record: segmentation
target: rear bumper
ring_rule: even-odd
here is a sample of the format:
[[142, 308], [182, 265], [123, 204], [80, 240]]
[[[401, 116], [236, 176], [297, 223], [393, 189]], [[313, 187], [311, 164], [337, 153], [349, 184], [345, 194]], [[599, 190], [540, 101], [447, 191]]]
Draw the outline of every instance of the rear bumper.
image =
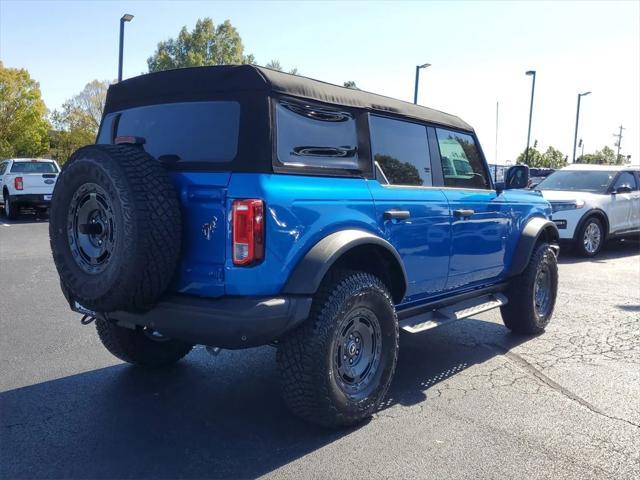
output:
[[[16, 195], [10, 195], [13, 202], [22, 206], [26, 206], [26, 205], [47, 207], [50, 205], [52, 194], [18, 194]], [[44, 199], [48, 197], [48, 200]]]
[[301, 296], [253, 297], [227, 297], [212, 299], [176, 294], [165, 298], [149, 311], [144, 313], [114, 312], [108, 314], [108, 318], [116, 321], [124, 326], [146, 326], [170, 337], [193, 343], [231, 349], [236, 349], [264, 345], [280, 338], [307, 318], [311, 307], [311, 297]]

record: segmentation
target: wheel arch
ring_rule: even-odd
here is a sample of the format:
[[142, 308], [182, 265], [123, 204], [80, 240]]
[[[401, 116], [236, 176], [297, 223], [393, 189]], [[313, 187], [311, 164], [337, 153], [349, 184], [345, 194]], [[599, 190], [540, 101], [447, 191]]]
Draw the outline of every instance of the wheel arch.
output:
[[380, 237], [368, 232], [360, 230], [344, 230], [328, 235], [314, 245], [297, 264], [284, 287], [283, 293], [290, 294], [310, 295], [315, 293], [329, 271], [334, 268], [346, 268], [368, 272], [381, 278], [389, 287], [394, 303], [399, 304], [406, 293], [407, 283], [407, 277], [400, 255], [390, 243]]
[[607, 214], [603, 210], [599, 208], [593, 208], [584, 213], [578, 222], [574, 231], [573, 239], [575, 242], [578, 238], [578, 234], [585, 223], [587, 221], [591, 218], [594, 217], [598, 218], [602, 223], [605, 230], [604, 233], [605, 240], [610, 234], [610, 226]]
[[550, 220], [540, 217], [533, 217], [525, 225], [520, 235], [519, 241], [513, 256], [512, 261], [507, 273], [508, 277], [518, 275], [523, 272], [527, 266], [537, 244], [541, 241], [548, 243], [559, 250], [559, 232], [556, 225]]

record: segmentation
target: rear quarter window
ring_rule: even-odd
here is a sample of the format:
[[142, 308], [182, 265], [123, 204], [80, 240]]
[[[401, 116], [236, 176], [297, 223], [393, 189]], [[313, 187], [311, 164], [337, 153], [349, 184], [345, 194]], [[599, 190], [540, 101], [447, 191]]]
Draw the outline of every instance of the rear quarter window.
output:
[[114, 136], [136, 136], [145, 138], [144, 150], [156, 158], [165, 155], [177, 155], [180, 160], [190, 162], [231, 162], [237, 155], [240, 118], [240, 103], [233, 101], [214, 101], [212, 102], [191, 102], [164, 104], [133, 108], [109, 114], [104, 118], [97, 143], [109, 143], [113, 142], [112, 131]]
[[342, 110], [282, 101], [277, 103], [275, 108], [277, 136], [276, 141], [277, 159], [280, 164], [289, 167], [311, 167], [321, 169], [342, 169], [355, 170], [359, 169], [357, 145], [357, 133], [355, 117], [350, 113]]

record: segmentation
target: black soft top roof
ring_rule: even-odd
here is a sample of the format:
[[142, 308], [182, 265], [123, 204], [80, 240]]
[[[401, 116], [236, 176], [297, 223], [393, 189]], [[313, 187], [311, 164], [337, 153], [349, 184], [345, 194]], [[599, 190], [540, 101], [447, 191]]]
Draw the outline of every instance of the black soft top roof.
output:
[[243, 92], [261, 92], [267, 95], [274, 93], [343, 106], [361, 108], [377, 112], [397, 114], [414, 119], [452, 127], [463, 130], [473, 131], [472, 127], [458, 117], [440, 111], [360, 90], [351, 89], [297, 75], [287, 74], [270, 69], [251, 65], [227, 65], [176, 69], [143, 75], [125, 80], [109, 87], [104, 114], [137, 106], [167, 102], [204, 100], [230, 93], [241, 96]]

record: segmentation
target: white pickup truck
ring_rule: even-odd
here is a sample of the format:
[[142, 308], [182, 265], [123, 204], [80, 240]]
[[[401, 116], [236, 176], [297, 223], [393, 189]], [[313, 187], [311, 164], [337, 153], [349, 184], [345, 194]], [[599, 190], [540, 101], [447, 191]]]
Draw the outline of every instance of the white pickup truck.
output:
[[21, 207], [29, 206], [41, 211], [46, 211], [49, 207], [53, 191], [60, 169], [58, 165], [54, 160], [46, 159], [31, 159], [19, 158], [0, 161], [0, 189], [3, 194], [0, 198], [3, 203], [5, 215], [10, 219], [15, 219]]

